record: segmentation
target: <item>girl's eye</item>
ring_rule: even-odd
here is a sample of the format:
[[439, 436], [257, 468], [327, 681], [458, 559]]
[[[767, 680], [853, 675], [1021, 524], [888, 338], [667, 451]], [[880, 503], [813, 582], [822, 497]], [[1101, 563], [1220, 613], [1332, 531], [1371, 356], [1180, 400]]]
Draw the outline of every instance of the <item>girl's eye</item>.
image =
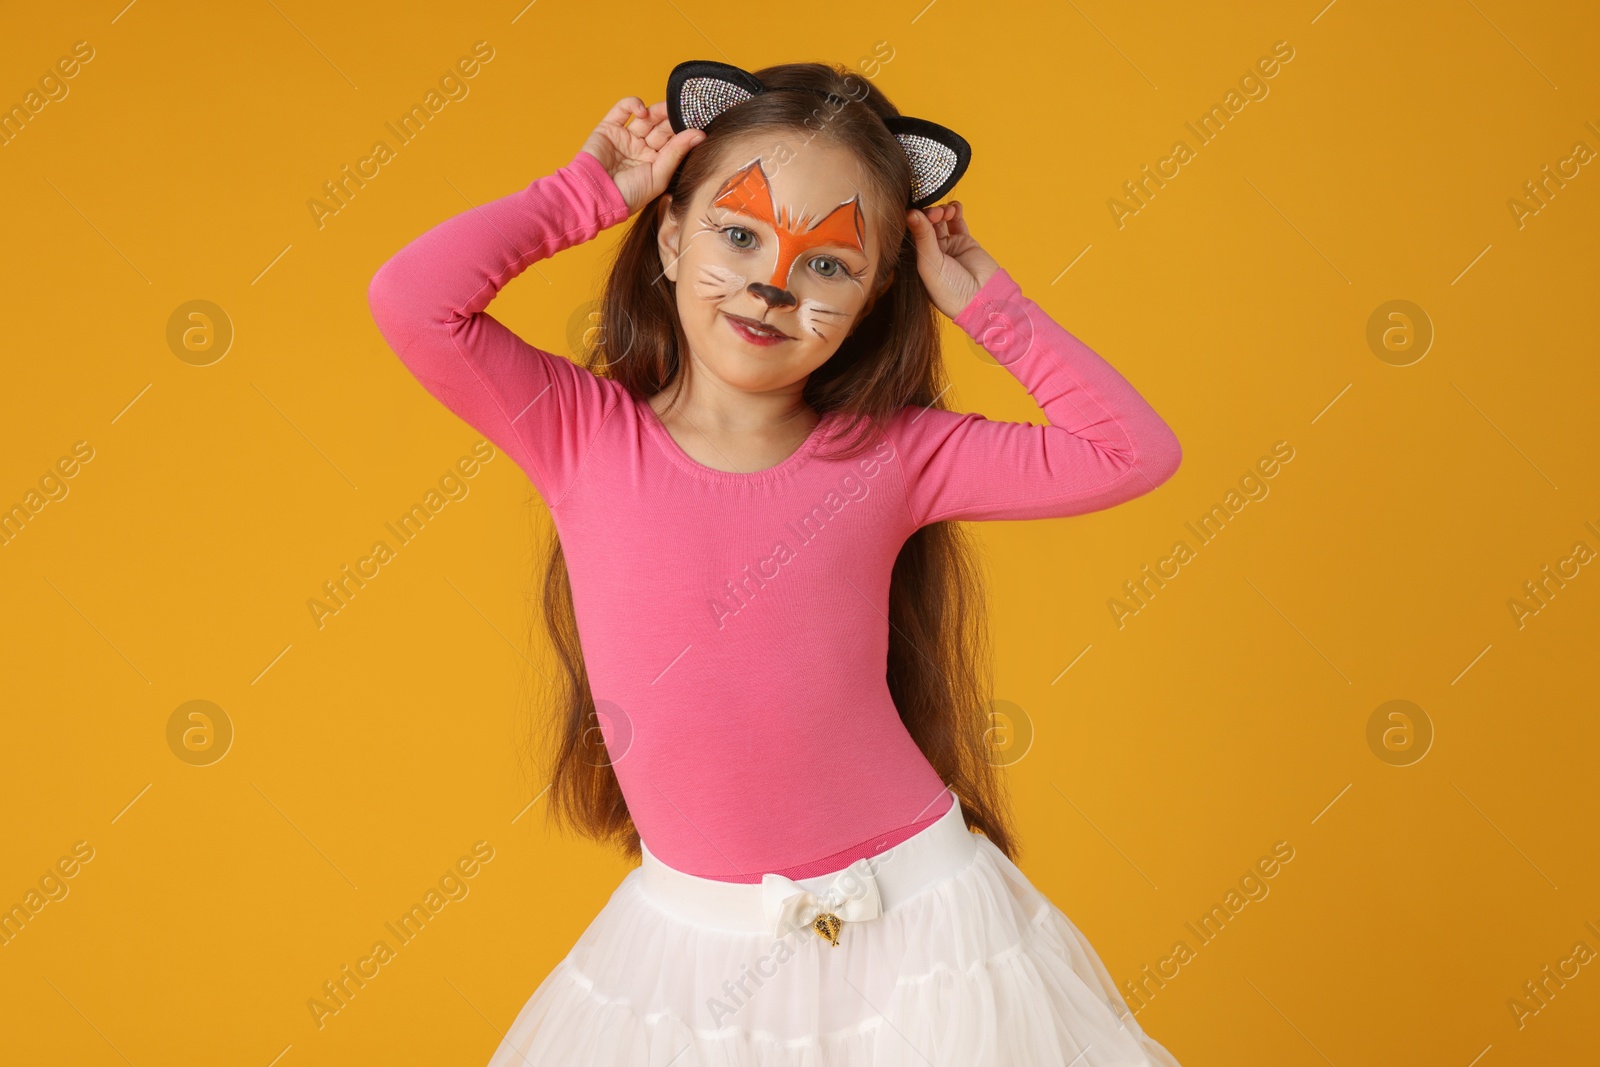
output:
[[755, 235], [747, 229], [739, 226], [723, 227], [723, 233], [734, 247], [742, 250], [754, 247], [756, 242]]
[[813, 267], [823, 278], [832, 278], [839, 277], [844, 271], [842, 263], [832, 257], [820, 256], [811, 261]]

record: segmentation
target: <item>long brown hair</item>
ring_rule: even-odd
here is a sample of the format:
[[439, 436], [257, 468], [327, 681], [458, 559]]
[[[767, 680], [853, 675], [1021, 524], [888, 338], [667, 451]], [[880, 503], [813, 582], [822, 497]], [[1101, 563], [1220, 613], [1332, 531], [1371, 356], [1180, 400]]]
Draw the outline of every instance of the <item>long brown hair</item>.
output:
[[[891, 575], [887, 685], [907, 731], [961, 804], [966, 821], [1013, 859], [1018, 855], [1004, 783], [992, 755], [988, 706], [991, 668], [983, 583], [975, 545], [964, 525], [941, 521], [918, 528], [902, 546]], [[856, 456], [879, 441], [881, 421], [908, 404], [944, 408], [945, 380], [937, 314], [917, 273], [915, 248], [901, 211], [870, 217], [882, 238], [882, 255], [866, 312], [832, 357], [808, 378], [802, 396], [818, 414], [840, 413], [830, 455]], [[876, 87], [842, 66], [793, 62], [753, 71], [771, 91], [759, 95], [723, 113], [706, 128], [707, 139], [687, 155], [664, 192], [673, 196], [667, 209], [681, 219], [696, 189], [721, 172], [732, 140], [753, 134], [800, 152], [813, 140], [843, 147], [861, 159], [873, 189], [864, 190], [863, 202], [905, 205], [911, 170], [904, 150], [880, 119], [899, 112]], [[583, 658], [564, 553], [552, 525], [543, 576], [542, 612], [558, 661], [545, 716], [534, 716], [525, 756], [550, 759], [548, 818], [593, 839], [615, 843], [628, 858], [639, 858], [639, 839], [603, 744]], [[674, 284], [663, 276], [657, 241], [660, 198], [638, 212], [615, 253], [584, 363], [591, 372], [619, 381], [640, 401], [682, 384], [680, 372], [687, 345], [678, 322]]]

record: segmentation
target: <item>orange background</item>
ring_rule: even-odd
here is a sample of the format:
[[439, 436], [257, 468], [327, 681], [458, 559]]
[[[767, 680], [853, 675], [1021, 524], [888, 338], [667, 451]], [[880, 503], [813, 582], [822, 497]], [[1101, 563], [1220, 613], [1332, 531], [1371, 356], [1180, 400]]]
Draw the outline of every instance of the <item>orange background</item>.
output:
[[[1139, 1021], [1184, 1063], [1536, 1065], [1593, 1057], [1600, 970], [1592, 961], [1520, 1026], [1507, 1002], [1582, 942], [1600, 951], [1600, 867], [1593, 836], [1600, 479], [1594, 467], [1596, 244], [1600, 181], [1592, 158], [1521, 222], [1507, 203], [1583, 144], [1600, 152], [1597, 15], [1574, 2], [1527, 12], [1502, 0], [1392, 5], [836, 3], [756, 19], [711, 2], [228, 6], [109, 2], [12, 18], [0, 43], [0, 102], [19, 102], [81, 39], [94, 54], [0, 151], [9, 344], [0, 438], [0, 505], [65, 484], [0, 551], [5, 690], [0, 903], [18, 902], [81, 840], [93, 853], [0, 953], [7, 1060], [83, 1064], [477, 1064], [628, 868], [617, 856], [549, 831], [512, 751], [527, 680], [548, 665], [527, 605], [547, 516], [514, 464], [499, 455], [320, 630], [305, 606], [480, 439], [410, 379], [369, 320], [365, 285], [384, 259], [426, 227], [562, 166], [618, 97], [658, 98], [676, 61], [838, 60], [871, 75], [902, 108], [967, 135], [976, 157], [958, 191], [975, 235], [1046, 309], [1119, 368], [1178, 432], [1185, 464], [1159, 492], [1095, 516], [981, 526], [992, 575], [998, 697], [1014, 708], [1008, 752], [1028, 875], [1084, 929], [1119, 982], [1141, 977], [1280, 840], [1295, 856], [1140, 1009]], [[532, 342], [566, 353], [618, 228], [529, 271], [492, 308]], [[480, 841], [493, 852], [429, 926], [319, 1030], [306, 1004]], [[317, 223], [307, 205], [480, 40], [494, 56], [339, 212]], [[1037, 419], [1024, 390], [948, 326], [958, 405], [996, 418]], [[192, 766], [168, 722], [194, 700], [214, 703], [234, 734], [223, 759]], [[1187, 130], [1282, 40], [1294, 53], [1209, 145]], [[1182, 137], [1195, 156], [1119, 227], [1107, 203]], [[211, 301], [234, 331], [227, 352], [168, 343], [169, 319], [191, 300]], [[1193, 557], [1120, 628], [1107, 604], [1182, 539]], [[1508, 603], [1582, 541], [1588, 562], [1520, 625]], [[1369, 719], [1394, 699], [1434, 736], [1419, 762], [1400, 722], [1369, 744]], [[1369, 319], [1392, 299], [1416, 305], [1389, 343], [1368, 344]], [[1204, 545], [1185, 524], [1228, 502], [1239, 511]], [[1280, 440], [1294, 452], [1268, 479], [1247, 477]], [[81, 440], [93, 453], [58, 484], [47, 475]], [[1426, 319], [1435, 336], [1422, 358], [1403, 343]]]

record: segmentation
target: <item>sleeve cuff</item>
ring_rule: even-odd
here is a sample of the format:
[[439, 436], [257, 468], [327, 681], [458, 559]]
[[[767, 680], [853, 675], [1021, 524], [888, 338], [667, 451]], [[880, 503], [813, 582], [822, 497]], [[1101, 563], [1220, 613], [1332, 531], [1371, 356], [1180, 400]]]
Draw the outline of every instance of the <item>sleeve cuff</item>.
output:
[[993, 315], [1000, 313], [1020, 296], [1020, 287], [1004, 268], [999, 268], [979, 290], [968, 304], [952, 321], [972, 338], [982, 343], [981, 335]]
[[582, 181], [584, 187], [592, 191], [602, 230], [626, 219], [631, 212], [614, 180], [604, 166], [594, 155], [580, 149], [568, 166]]

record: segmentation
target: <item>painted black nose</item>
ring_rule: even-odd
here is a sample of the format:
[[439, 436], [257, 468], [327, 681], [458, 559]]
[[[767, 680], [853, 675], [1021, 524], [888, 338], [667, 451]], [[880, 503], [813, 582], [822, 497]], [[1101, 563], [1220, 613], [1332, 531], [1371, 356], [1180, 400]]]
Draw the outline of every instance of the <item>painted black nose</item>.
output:
[[771, 308], [792, 307], [797, 305], [797, 300], [793, 294], [786, 290], [764, 283], [751, 283], [748, 287], [749, 291], [762, 300]]

